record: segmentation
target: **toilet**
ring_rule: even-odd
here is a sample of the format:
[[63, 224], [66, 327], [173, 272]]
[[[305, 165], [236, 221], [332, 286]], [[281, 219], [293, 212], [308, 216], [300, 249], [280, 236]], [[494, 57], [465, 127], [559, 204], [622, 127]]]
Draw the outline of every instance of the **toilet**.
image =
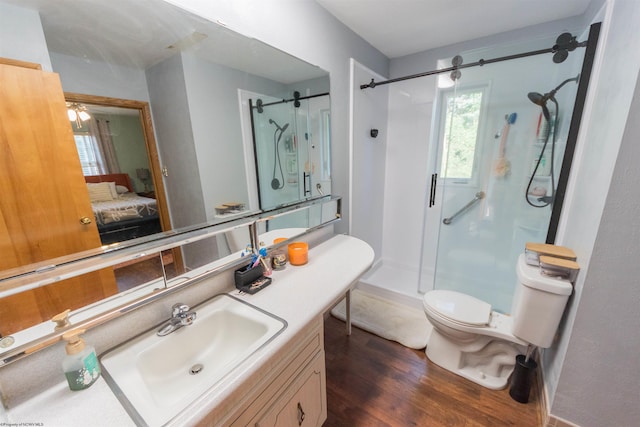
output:
[[435, 290], [425, 293], [423, 304], [426, 316], [433, 328], [426, 347], [426, 354], [429, 360], [446, 369], [485, 387], [496, 390], [505, 388], [518, 354], [525, 354], [528, 344], [546, 349], [552, 343], [567, 302], [573, 288], [569, 280], [543, 275], [539, 268], [527, 264], [523, 253], [518, 260], [516, 268], [518, 278], [511, 309], [511, 316], [494, 311], [489, 303], [459, 292], [446, 290]]

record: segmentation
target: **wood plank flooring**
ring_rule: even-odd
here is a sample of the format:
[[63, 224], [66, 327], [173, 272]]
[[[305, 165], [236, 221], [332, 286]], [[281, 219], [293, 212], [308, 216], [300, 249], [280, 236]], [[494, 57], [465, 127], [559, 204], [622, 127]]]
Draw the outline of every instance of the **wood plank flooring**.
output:
[[119, 292], [123, 292], [137, 286], [159, 278], [164, 278], [163, 269], [163, 262], [168, 278], [175, 277], [175, 267], [172, 257], [163, 257], [161, 262], [159, 255], [153, 255], [146, 258], [134, 260], [114, 266], [114, 271], [116, 278]]
[[328, 417], [324, 427], [391, 426], [414, 426], [443, 427], [466, 426], [472, 427], [489, 426], [541, 426], [537, 385], [532, 386], [529, 402], [524, 404], [515, 401], [508, 395], [508, 389], [497, 391], [487, 389], [454, 374], [430, 362], [423, 351], [413, 350], [353, 327], [351, 336], [345, 336], [345, 323], [328, 315], [325, 319], [325, 342], [327, 381]]

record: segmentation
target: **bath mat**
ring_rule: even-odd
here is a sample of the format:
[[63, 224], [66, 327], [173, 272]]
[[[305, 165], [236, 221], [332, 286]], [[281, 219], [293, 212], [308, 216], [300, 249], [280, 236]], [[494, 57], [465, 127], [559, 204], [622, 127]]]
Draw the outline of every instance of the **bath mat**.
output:
[[[425, 348], [432, 328], [423, 311], [393, 302], [357, 289], [351, 292], [351, 320], [353, 325], [386, 339], [395, 341], [407, 347], [415, 349], [421, 349]], [[346, 319], [345, 310], [346, 302], [343, 300], [330, 311], [333, 316], [343, 321]]]

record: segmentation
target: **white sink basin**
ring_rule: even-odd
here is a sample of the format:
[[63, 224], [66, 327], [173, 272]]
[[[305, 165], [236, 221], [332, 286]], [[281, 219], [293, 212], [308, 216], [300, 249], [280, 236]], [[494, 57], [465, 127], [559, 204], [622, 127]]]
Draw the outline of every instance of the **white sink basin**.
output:
[[282, 332], [287, 326], [285, 321], [231, 296], [222, 293], [191, 309], [198, 314], [194, 322], [162, 337], [155, 335], [160, 325], [104, 353], [100, 358], [104, 378], [137, 424], [164, 425], [206, 391], [216, 385], [255, 352]]

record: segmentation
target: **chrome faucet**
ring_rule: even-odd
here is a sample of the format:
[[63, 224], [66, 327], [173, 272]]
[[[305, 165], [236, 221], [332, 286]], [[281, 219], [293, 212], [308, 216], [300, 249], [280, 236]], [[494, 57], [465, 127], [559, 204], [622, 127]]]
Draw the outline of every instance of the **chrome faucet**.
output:
[[172, 316], [157, 332], [157, 336], [165, 336], [184, 326], [187, 326], [192, 324], [196, 317], [196, 312], [191, 310], [188, 305], [181, 303], [173, 304], [172, 311]]

